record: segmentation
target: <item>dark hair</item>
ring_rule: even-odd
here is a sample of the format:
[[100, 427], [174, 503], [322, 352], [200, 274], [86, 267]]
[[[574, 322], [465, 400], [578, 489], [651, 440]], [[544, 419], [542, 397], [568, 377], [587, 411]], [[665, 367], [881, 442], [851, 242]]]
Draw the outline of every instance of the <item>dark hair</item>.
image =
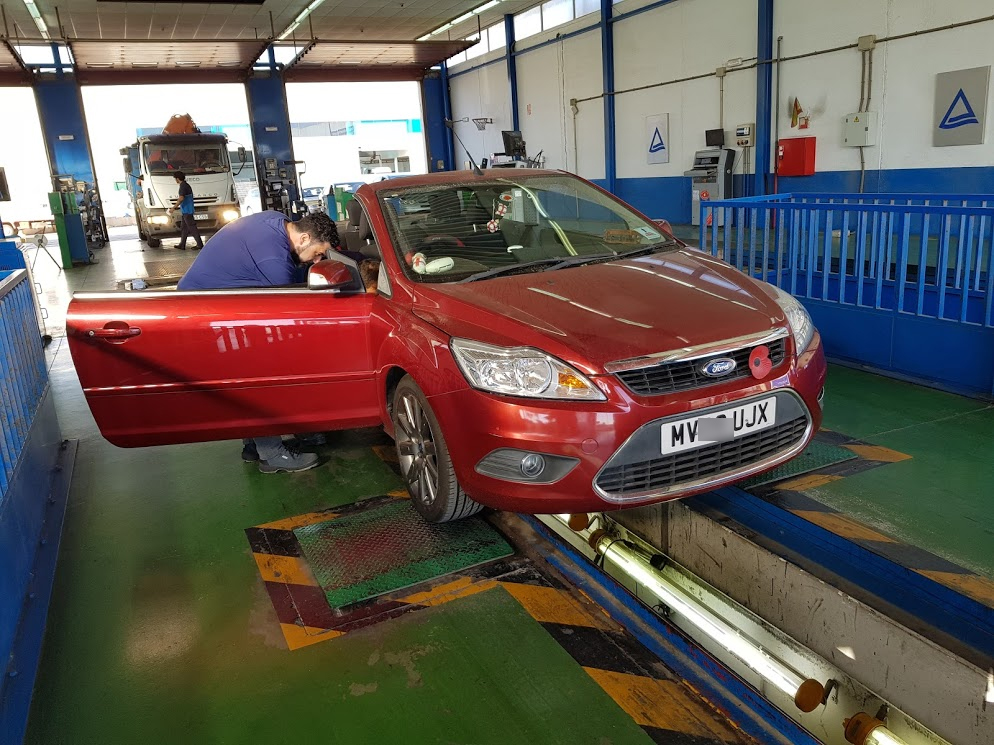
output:
[[317, 241], [329, 243], [332, 248], [340, 247], [340, 240], [336, 223], [327, 213], [322, 212], [308, 213], [294, 224], [299, 232], [307, 232]]
[[176, 171], [173, 175], [175, 179], [177, 179], [181, 181], [185, 181], [186, 177], [184, 172], [180, 171]]

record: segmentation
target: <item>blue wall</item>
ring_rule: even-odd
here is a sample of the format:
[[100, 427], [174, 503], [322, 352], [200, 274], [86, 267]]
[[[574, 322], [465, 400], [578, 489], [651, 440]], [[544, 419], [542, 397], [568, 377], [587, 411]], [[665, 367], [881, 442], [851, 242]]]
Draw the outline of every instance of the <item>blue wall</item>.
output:
[[[989, 194], [994, 193], [994, 166], [973, 167], [887, 170], [883, 171], [866, 171], [865, 192], [870, 194], [879, 193]], [[674, 224], [691, 224], [691, 190], [689, 177], [664, 177], [618, 178], [616, 194], [650, 217], [667, 219]], [[855, 193], [859, 190], [859, 171], [827, 171], [804, 177], [779, 177], [777, 192], [810, 193], [816, 192]], [[745, 182], [743, 175], [736, 175], [732, 181], [736, 196], [742, 196]], [[597, 180], [598, 185], [607, 188], [604, 180]]]

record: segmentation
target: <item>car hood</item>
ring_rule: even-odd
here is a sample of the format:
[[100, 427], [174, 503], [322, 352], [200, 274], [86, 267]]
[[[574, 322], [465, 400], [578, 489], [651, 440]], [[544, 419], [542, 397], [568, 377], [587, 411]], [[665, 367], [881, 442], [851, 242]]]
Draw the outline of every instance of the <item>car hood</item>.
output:
[[502, 277], [461, 284], [419, 284], [414, 312], [450, 335], [506, 346], [530, 346], [539, 348], [592, 374], [603, 373], [606, 363], [711, 343], [786, 326], [785, 314], [760, 283], [703, 253], [687, 249], [594, 265]]

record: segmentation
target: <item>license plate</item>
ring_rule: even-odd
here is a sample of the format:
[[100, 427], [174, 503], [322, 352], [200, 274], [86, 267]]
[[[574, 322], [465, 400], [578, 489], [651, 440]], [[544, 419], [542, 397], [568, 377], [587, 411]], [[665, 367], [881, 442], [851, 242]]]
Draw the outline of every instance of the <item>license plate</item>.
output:
[[207, 220], [211, 219], [209, 214], [201, 213], [195, 213], [194, 215], [194, 219], [197, 220]]
[[[661, 454], [666, 455], [709, 445], [716, 441], [731, 439], [774, 426], [776, 422], [776, 397], [770, 397], [725, 410], [715, 415], [693, 416], [663, 424], [661, 430]], [[703, 439], [700, 423], [708, 420], [723, 420], [731, 422], [731, 436], [714, 439]], [[713, 437], [713, 431], [724, 429], [717, 424], [704, 427], [710, 432], [704, 433]], [[723, 422], [725, 430], [728, 425]]]

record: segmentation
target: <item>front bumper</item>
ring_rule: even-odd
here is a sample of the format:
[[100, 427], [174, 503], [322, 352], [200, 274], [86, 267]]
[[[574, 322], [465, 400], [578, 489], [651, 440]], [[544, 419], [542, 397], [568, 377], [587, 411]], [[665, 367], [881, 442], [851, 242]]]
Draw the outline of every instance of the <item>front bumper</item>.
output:
[[[652, 397], [635, 396], [610, 375], [595, 378], [607, 395], [608, 401], [585, 403], [524, 400], [487, 394], [471, 388], [430, 397], [462, 487], [476, 500], [493, 508], [530, 513], [552, 513], [606, 510], [637, 506], [690, 496], [770, 470], [801, 452], [821, 424], [820, 396], [824, 387], [826, 367], [820, 336], [816, 334], [807, 351], [797, 359], [790, 355], [763, 381], [740, 380], [703, 389]], [[646, 467], [646, 432], [657, 432], [662, 419], [719, 411], [754, 398], [777, 397], [777, 426], [746, 446], [742, 437], [726, 444], [732, 449], [748, 447], [758, 457], [750, 460], [708, 445], [688, 452], [698, 461], [719, 459], [720, 470], [676, 470], [686, 477], [665, 485], [656, 477], [637, 482], [618, 480], [618, 466], [659, 472], [660, 464]], [[501, 448], [533, 452], [576, 461], [566, 475], [549, 484], [496, 478], [476, 468], [488, 455]], [[621, 482], [628, 485], [620, 494], [612, 488]]]

